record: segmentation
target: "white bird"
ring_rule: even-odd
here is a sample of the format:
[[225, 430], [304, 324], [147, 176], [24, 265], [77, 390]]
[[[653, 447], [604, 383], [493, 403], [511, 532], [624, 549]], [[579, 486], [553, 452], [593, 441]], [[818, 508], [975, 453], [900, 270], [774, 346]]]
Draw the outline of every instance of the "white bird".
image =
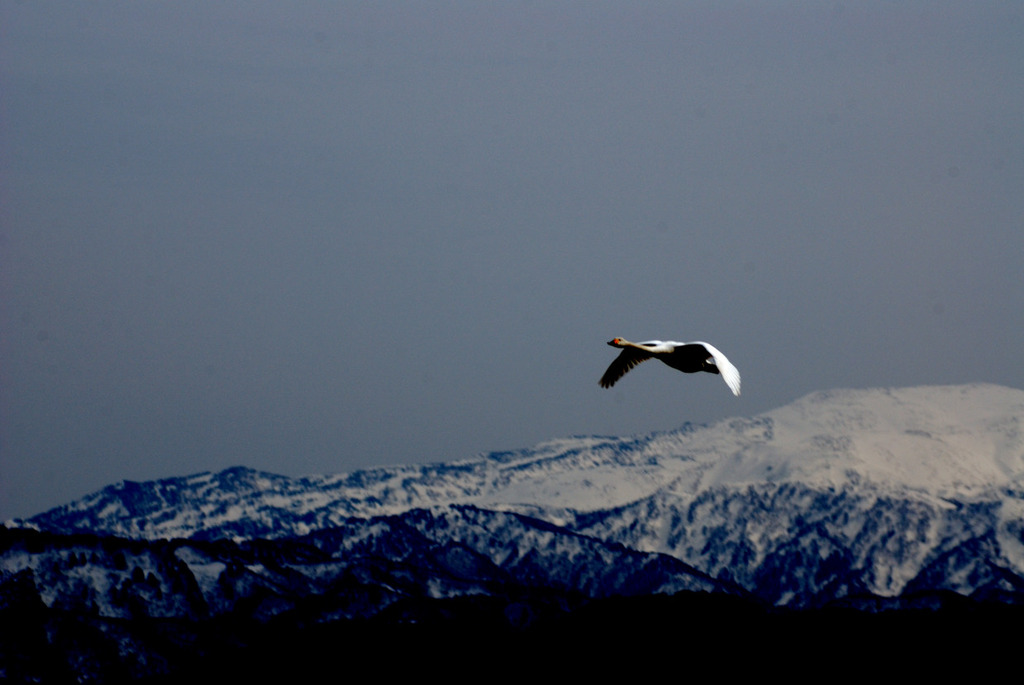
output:
[[740, 375], [738, 369], [716, 348], [708, 343], [699, 341], [689, 342], [663, 341], [655, 340], [636, 343], [617, 337], [606, 344], [623, 350], [610, 365], [600, 381], [601, 388], [610, 388], [626, 373], [635, 366], [649, 358], [657, 358], [669, 366], [685, 373], [693, 373], [701, 371], [722, 375], [724, 381], [736, 396], [740, 396]]

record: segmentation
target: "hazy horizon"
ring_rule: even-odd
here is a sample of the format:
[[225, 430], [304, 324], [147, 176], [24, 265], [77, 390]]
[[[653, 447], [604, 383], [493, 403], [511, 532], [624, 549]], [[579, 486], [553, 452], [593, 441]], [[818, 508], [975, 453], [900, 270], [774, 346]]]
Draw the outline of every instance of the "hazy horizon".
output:
[[[0, 520], [30, 516], [120, 480], [146, 480], [242, 465], [292, 476], [391, 465], [456, 460], [569, 435], [641, 433], [765, 412], [816, 390], [987, 382], [1024, 389], [1024, 192], [1024, 6], [1011, 2], [792, 2], [250, 3], [183, 3], [9, 3], [0, 10]], [[681, 374], [653, 361], [639, 366], [608, 391], [596, 383], [617, 352], [604, 343], [614, 337], [711, 341], [741, 370], [744, 393], [736, 399], [718, 376]]]

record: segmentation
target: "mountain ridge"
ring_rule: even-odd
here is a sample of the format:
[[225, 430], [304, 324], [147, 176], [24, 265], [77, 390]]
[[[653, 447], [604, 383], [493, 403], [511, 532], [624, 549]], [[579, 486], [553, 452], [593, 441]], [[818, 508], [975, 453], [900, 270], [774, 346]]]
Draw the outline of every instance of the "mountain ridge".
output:
[[464, 533], [447, 512], [459, 507], [530, 517], [558, 529], [548, 545], [580, 535], [642, 553], [670, 556], [718, 581], [737, 584], [772, 605], [813, 606], [863, 592], [892, 598], [912, 588], [972, 593], [1019, 593], [1024, 570], [1024, 391], [987, 384], [815, 392], [762, 415], [629, 437], [589, 436], [551, 440], [529, 449], [501, 452], [452, 463], [377, 468], [346, 474], [292, 478], [241, 467], [144, 483], [122, 482], [28, 520], [30, 526], [57, 533], [98, 532], [134, 539], [291, 539], [348, 525], [351, 519], [374, 520], [418, 512], [453, 541]]
[[[799, 480], [827, 487], [867, 479], [883, 487], [888, 483], [940, 499], [948, 495], [963, 499], [995, 487], [1024, 489], [1024, 391], [984, 384], [961, 386], [929, 386], [901, 389], [836, 390], [811, 393], [790, 404], [751, 418], [733, 418], [698, 427], [686, 425], [679, 429], [627, 437], [589, 436], [548, 440], [530, 449], [492, 453], [456, 462], [372, 468], [345, 474], [293, 478], [237, 466], [215, 473], [208, 472], [141, 483], [123, 481], [68, 504], [30, 518], [27, 522], [45, 528], [80, 517], [82, 529], [102, 529], [128, 537], [188, 537], [203, 526], [244, 516], [254, 519], [252, 505], [293, 523], [289, 534], [301, 534], [330, 524], [334, 516], [375, 516], [446, 503], [467, 503], [489, 508], [545, 515], [557, 521], [560, 511], [584, 512], [623, 506], [664, 490], [694, 494], [716, 486]], [[922, 396], [941, 397], [945, 401], [922, 407]], [[993, 398], [1003, 409], [987, 411], [978, 404], [993, 405]], [[227, 501], [217, 502], [218, 491], [230, 494]], [[905, 454], [924, 455], [926, 459], [899, 458]], [[902, 408], [902, 422], [892, 416]]]

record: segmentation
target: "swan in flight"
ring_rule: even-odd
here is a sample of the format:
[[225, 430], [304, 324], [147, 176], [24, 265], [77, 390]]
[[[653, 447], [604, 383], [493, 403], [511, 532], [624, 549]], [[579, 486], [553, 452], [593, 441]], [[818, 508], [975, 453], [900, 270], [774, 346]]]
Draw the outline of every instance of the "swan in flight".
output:
[[681, 342], [656, 340], [636, 343], [617, 337], [606, 344], [623, 350], [610, 365], [600, 381], [601, 388], [610, 388], [626, 373], [635, 366], [648, 359], [657, 358], [669, 366], [685, 373], [703, 371], [720, 375], [736, 397], [740, 395], [740, 374], [736, 367], [715, 347], [705, 342]]

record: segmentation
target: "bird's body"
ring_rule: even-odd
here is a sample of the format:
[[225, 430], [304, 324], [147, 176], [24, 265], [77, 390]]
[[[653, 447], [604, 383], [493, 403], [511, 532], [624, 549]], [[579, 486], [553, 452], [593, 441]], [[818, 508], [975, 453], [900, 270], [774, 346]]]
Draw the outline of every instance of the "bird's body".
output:
[[685, 373], [693, 373], [701, 371], [722, 375], [723, 379], [734, 394], [740, 396], [740, 374], [734, 365], [714, 346], [701, 341], [687, 342], [665, 341], [655, 340], [636, 343], [620, 338], [615, 338], [607, 344], [623, 350], [610, 365], [600, 381], [601, 387], [610, 388], [627, 372], [638, 364], [648, 359], [656, 358], [673, 368]]

